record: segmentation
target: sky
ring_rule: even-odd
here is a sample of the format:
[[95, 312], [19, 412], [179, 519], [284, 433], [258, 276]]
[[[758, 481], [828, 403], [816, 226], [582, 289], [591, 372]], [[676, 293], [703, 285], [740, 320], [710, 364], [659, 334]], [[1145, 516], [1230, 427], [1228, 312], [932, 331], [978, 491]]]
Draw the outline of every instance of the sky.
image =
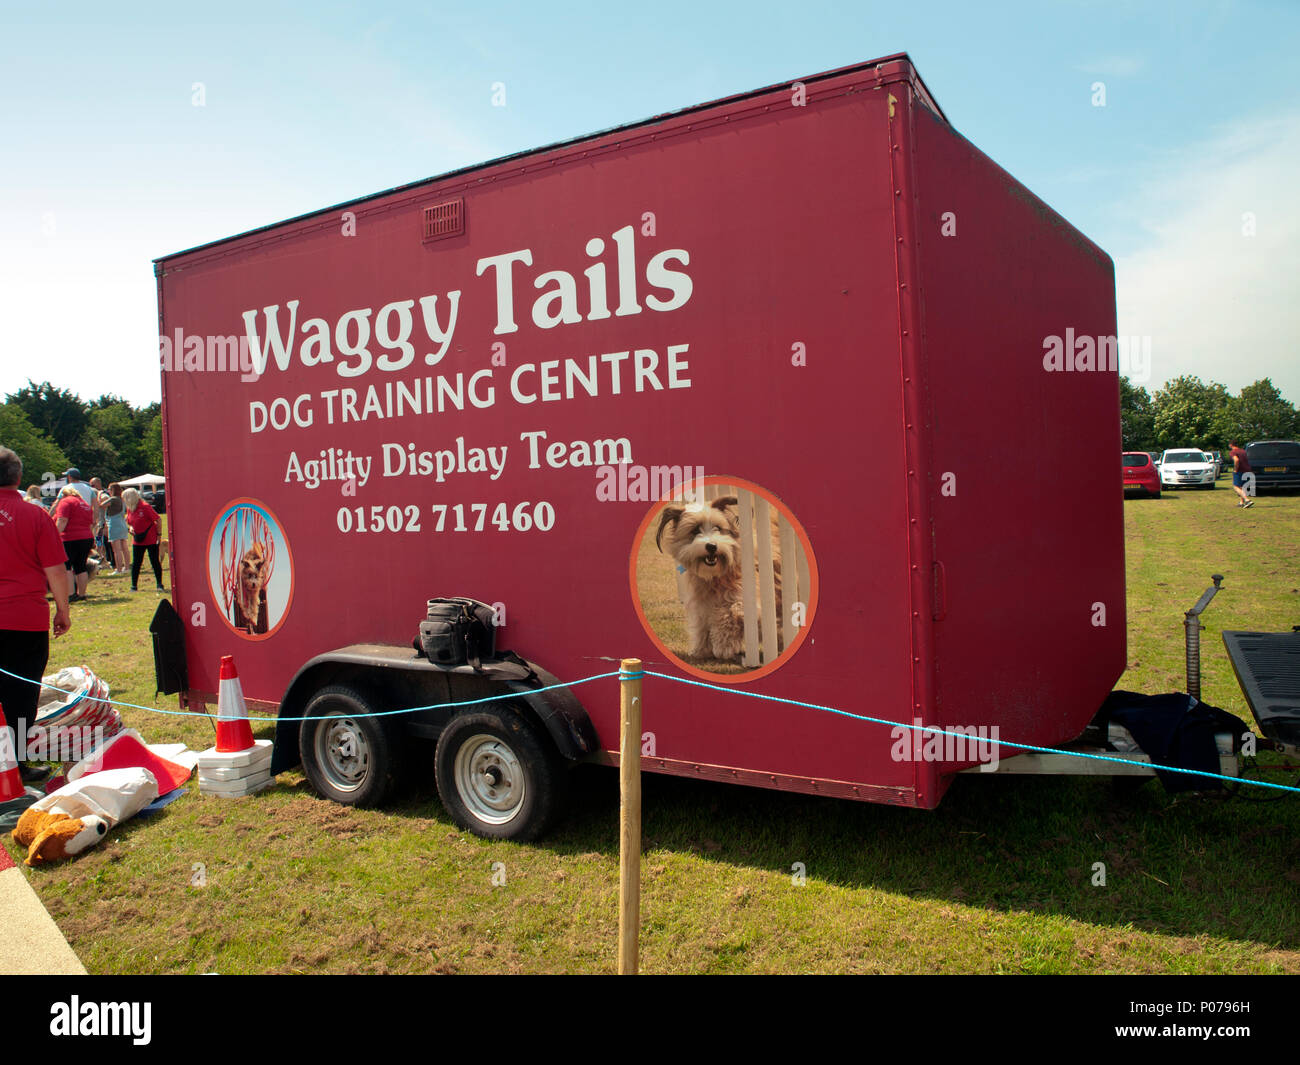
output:
[[[1300, 2], [1047, 0], [1032, 3], [712, 2], [664, 0], [648, 5], [383, 3], [35, 4], [0, 4], [0, 394], [46, 379], [87, 399], [111, 392], [143, 405], [160, 398], [153, 258], [449, 170], [760, 87], [906, 50], [954, 127], [1108, 252], [1115, 261], [1120, 335], [1151, 337], [1150, 391], [1181, 373], [1221, 382], [1234, 392], [1265, 375], [1300, 404], [1300, 179]], [[497, 83], [505, 87], [505, 106], [492, 105]]]

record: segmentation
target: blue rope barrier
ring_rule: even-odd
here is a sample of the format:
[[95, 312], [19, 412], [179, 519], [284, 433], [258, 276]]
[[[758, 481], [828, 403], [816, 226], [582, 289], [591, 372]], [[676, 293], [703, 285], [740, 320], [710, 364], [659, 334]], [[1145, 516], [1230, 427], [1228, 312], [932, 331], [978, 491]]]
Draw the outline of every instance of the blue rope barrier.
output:
[[[967, 743], [975, 742], [1037, 753], [1133, 765], [1130, 759], [1018, 743], [1013, 741], [952, 732], [938, 727], [899, 722], [851, 712], [833, 707], [702, 682], [655, 671], [643, 670], [637, 673], [624, 673], [622, 669], [530, 690], [538, 693], [577, 686], [604, 679], [634, 680], [649, 676], [717, 692], [795, 706], [834, 714], [854, 720], [963, 739]], [[1269, 788], [1300, 794], [1298, 787], [1160, 764], [1151, 762], [1153, 768], [1228, 782]], [[504, 701], [508, 696], [498, 695], [469, 700], [435, 704], [349, 716], [354, 718], [395, 716], [440, 708], [456, 708]], [[111, 700], [103, 700], [111, 705], [171, 716], [187, 716], [213, 719], [214, 715], [206, 712], [168, 710]], [[263, 722], [300, 722], [317, 718], [279, 716], [270, 717], [248, 715], [247, 720]], [[0, 668], [1, 674], [61, 692], [56, 686], [22, 677]]]
[[[437, 708], [469, 706], [506, 700], [510, 696], [497, 695], [476, 699], [436, 704], [363, 714], [348, 714], [353, 719], [402, 715]], [[171, 716], [187, 716], [214, 719], [215, 716], [205, 711], [174, 711], [107, 699], [102, 701], [111, 705]], [[573, 687], [597, 680], [617, 677], [618, 673], [614, 671], [587, 677], [573, 682], [563, 682], [548, 686], [528, 689], [531, 694]], [[296, 722], [320, 719], [316, 718], [281, 716], [271, 717], [248, 715], [246, 719], [250, 721], [277, 722], [281, 721]], [[55, 690], [64, 691], [56, 686], [22, 677], [0, 668], [0, 674]]]
[[[1098, 755], [998, 740], [947, 731], [934, 726], [920, 726], [857, 714], [831, 707], [691, 680], [653, 671], [646, 671], [648, 675], [675, 682], [719, 692], [797, 706], [831, 713], [861, 721], [935, 733], [1002, 746], [1040, 753], [1113, 762], [1128, 765], [1135, 764], [1132, 760], [1105, 755]], [[1300, 794], [1300, 788], [1290, 786], [1159, 764], [1152, 762], [1154, 768], [1232, 782], [1272, 788]]]

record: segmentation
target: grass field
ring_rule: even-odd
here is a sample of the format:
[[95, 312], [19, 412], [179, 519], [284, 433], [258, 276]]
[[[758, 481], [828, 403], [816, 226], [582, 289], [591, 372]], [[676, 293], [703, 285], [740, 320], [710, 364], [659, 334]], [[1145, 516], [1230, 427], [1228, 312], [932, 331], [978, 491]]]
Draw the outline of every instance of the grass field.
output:
[[[1104, 780], [961, 777], [933, 812], [911, 811], [648, 775], [645, 781], [642, 965], [647, 972], [1177, 972], [1300, 972], [1300, 799], [1264, 803], [1167, 796], [1154, 781], [1125, 796]], [[191, 792], [159, 815], [119, 827], [100, 847], [67, 864], [25, 872], [91, 973], [414, 972], [608, 972], [614, 970], [618, 865], [618, 775], [593, 766], [576, 770], [571, 814], [551, 837], [533, 846], [484, 841], [455, 829], [428, 784], [386, 811], [357, 811], [316, 799], [300, 774], [284, 774], [275, 788], [253, 799], [225, 801]], [[1287, 629], [1300, 621], [1300, 496], [1267, 496], [1249, 511], [1236, 510], [1221, 482], [1219, 490], [1126, 502], [1130, 667], [1119, 686], [1154, 693], [1183, 687], [1181, 616], [1218, 571], [1227, 581], [1205, 617], [1203, 686], [1207, 701], [1248, 717], [1217, 632], [1224, 628]], [[175, 698], [155, 699], [146, 625], [158, 599], [147, 576], [133, 597], [120, 577], [94, 581], [91, 602], [74, 606], [74, 632], [54, 644], [50, 668], [85, 662], [108, 680], [117, 699], [174, 710]], [[151, 741], [210, 746], [213, 727], [206, 721], [129, 711], [124, 716]], [[1106, 886], [1092, 885], [1097, 862], [1105, 863]]]

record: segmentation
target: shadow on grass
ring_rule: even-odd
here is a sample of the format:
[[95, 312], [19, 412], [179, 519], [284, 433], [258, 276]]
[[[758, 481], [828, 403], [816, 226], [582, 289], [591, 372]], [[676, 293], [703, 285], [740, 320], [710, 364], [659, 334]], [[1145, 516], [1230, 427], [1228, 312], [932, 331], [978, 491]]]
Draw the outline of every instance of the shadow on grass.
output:
[[[111, 591], [107, 592], [100, 592], [96, 589], [84, 600], [71, 604], [74, 610], [79, 607], [93, 608], [97, 604], [121, 604], [133, 595], [128, 591], [124, 594]], [[142, 594], [137, 592], [136, 596]]]
[[[1300, 801], [1290, 798], [1261, 804], [1211, 797], [1169, 796], [1155, 779], [1123, 798], [1108, 779], [959, 777], [936, 810], [924, 811], [836, 800], [657, 775], [644, 776], [644, 850], [667, 850], [790, 876], [793, 863], [802, 861], [810, 878], [851, 888], [869, 887], [911, 897], [950, 901], [997, 911], [1055, 914], [1086, 922], [1187, 936], [1204, 935], [1256, 941], [1288, 949], [1300, 949], [1300, 911], [1294, 904], [1300, 880]], [[615, 856], [618, 844], [618, 780], [616, 771], [582, 766], [575, 772], [568, 818], [540, 845], [561, 854], [595, 851]], [[1106, 886], [1093, 886], [1097, 863], [1105, 863]]]
[[[959, 777], [936, 810], [925, 811], [815, 797], [647, 773], [643, 778], [643, 836], [645, 852], [663, 851], [789, 876], [794, 863], [803, 862], [808, 878], [852, 889], [871, 888], [906, 897], [949, 902], [1006, 913], [1053, 914], [1092, 924], [1186, 936], [1207, 935], [1300, 950], [1300, 909], [1294, 904], [1300, 876], [1300, 800], [1288, 796], [1269, 804], [1217, 797], [1170, 796], [1155, 779], [1123, 793], [1108, 779]], [[561, 856], [598, 853], [617, 860], [619, 803], [617, 770], [582, 765], [571, 773], [568, 809], [549, 836], [530, 845]], [[406, 788], [383, 809], [388, 816], [434, 821], [456, 831], [433, 786], [433, 744], [421, 744]], [[277, 792], [314, 796], [306, 779], [281, 779]], [[1094, 886], [1096, 863], [1104, 863], [1106, 883]]]

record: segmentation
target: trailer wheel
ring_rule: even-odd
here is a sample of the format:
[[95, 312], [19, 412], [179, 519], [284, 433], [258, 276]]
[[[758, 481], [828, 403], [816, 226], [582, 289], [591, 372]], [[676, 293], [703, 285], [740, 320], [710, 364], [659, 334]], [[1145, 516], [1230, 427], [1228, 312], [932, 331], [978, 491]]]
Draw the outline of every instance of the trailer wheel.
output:
[[310, 782], [320, 795], [341, 804], [368, 807], [380, 805], [394, 788], [400, 773], [399, 745], [390, 719], [374, 717], [376, 709], [367, 697], [351, 687], [331, 686], [322, 689], [308, 702], [300, 729], [300, 747], [303, 769]]
[[443, 804], [459, 826], [485, 838], [520, 840], [534, 839], [548, 828], [562, 807], [568, 772], [562, 761], [525, 718], [507, 706], [454, 716], [440, 735], [435, 755], [436, 783]]

